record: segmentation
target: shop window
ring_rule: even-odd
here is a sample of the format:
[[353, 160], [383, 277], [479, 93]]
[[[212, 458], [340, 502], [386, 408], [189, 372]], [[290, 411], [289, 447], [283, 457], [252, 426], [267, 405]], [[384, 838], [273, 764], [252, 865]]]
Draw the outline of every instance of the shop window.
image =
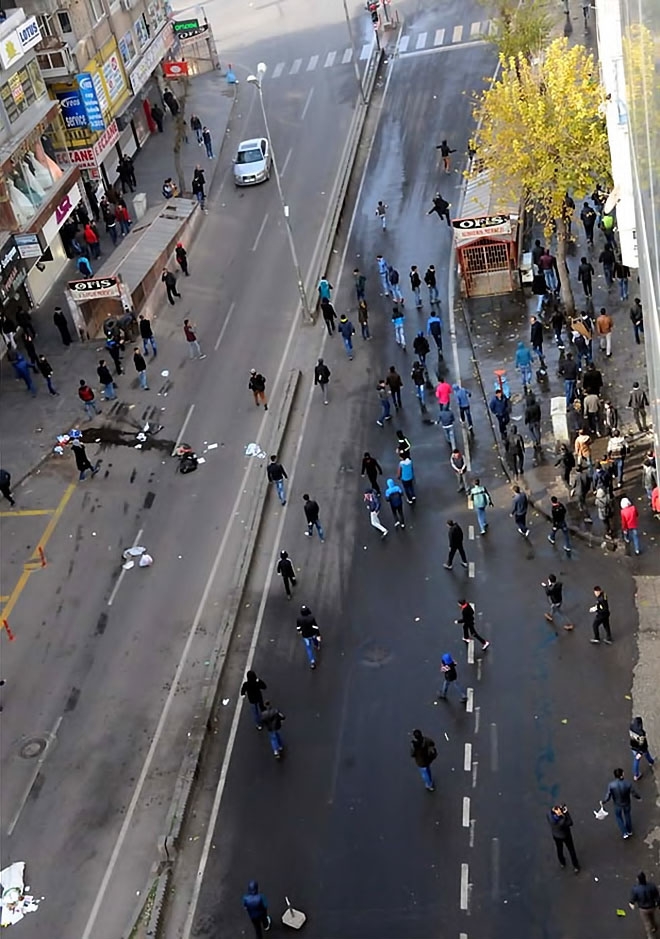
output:
[[137, 51], [131, 29], [119, 40], [119, 48], [124, 64], [128, 65], [137, 55]]
[[167, 17], [167, 12], [164, 3], [160, 0], [151, 0], [148, 6], [148, 11], [149, 19], [154, 30], [158, 30]]
[[46, 94], [46, 87], [36, 60], [32, 60], [28, 65], [14, 73], [4, 84], [0, 85], [0, 97], [9, 121], [13, 123], [39, 99]]
[[104, 14], [103, 8], [100, 0], [88, 0], [88, 2], [92, 18], [92, 22], [96, 23], [100, 21]]
[[51, 196], [64, 172], [56, 161], [56, 149], [65, 149], [64, 132], [59, 116], [49, 124], [35, 129], [23, 142], [21, 146], [0, 168], [0, 229], [17, 230], [25, 227], [41, 207]]
[[65, 34], [68, 33], [72, 33], [73, 31], [70, 19], [68, 12], [63, 10], [61, 11], [57, 11], [57, 15], [61, 31]]
[[137, 38], [138, 44], [142, 49], [149, 41], [150, 35], [148, 24], [144, 15], [144, 13], [139, 19], [135, 21], [134, 26], [135, 34]]

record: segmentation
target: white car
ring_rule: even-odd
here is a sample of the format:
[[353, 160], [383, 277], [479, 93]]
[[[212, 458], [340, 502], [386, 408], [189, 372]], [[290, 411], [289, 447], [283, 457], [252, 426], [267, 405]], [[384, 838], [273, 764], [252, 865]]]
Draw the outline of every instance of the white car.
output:
[[240, 142], [234, 162], [234, 181], [236, 186], [245, 186], [258, 184], [269, 179], [271, 170], [271, 157], [269, 143], [266, 138], [256, 138]]

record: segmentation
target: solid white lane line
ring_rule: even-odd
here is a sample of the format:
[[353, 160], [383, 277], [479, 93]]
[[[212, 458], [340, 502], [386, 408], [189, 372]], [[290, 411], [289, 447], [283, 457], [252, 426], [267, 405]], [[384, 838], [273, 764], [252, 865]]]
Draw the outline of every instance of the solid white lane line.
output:
[[418, 35], [415, 47], [418, 50], [422, 49], [425, 47], [427, 39], [427, 32], [423, 32]]
[[453, 29], [452, 39], [452, 43], [457, 43], [461, 41], [463, 32], [463, 25], [458, 25]]
[[478, 761], [474, 761], [472, 768], [472, 788], [475, 789], [477, 784], [478, 765]]
[[30, 793], [45, 761], [52, 748], [51, 744], [55, 742], [56, 736], [63, 719], [63, 714], [56, 721], [51, 731], [48, 735], [48, 745], [44, 748], [35, 765], [29, 781], [23, 793], [16, 812], [13, 817], [7, 829], [7, 836], [11, 837], [30, 795]]
[[294, 62], [289, 72], [289, 75], [295, 75], [299, 72], [302, 65], [302, 59], [298, 58]]
[[234, 311], [236, 306], [236, 301], [232, 301], [229, 310], [217, 339], [214, 347], [214, 351], [217, 351], [221, 343], [225, 333], [228, 327]]
[[467, 690], [466, 713], [473, 713], [474, 707], [474, 688], [468, 688]]
[[368, 42], [363, 45], [359, 56], [360, 60], [365, 60], [369, 58], [371, 53], [373, 42]]
[[467, 863], [462, 863], [461, 866], [460, 891], [460, 910], [467, 910], [468, 906], [469, 876], [469, 867]]
[[344, 52], [341, 60], [342, 64], [347, 64], [351, 62], [352, 58], [352, 48], [347, 48]]
[[[108, 600], [107, 603], [108, 607], [112, 606], [120, 588], [127, 571], [122, 568]], [[132, 545], [133, 548], [138, 545], [141, 541], [144, 529], [140, 529]]]
[[195, 408], [195, 404], [194, 403], [190, 405], [187, 413], [175, 442], [171, 455], [171, 457], [175, 455], [177, 449], [181, 443], [184, 434], [193, 412]]
[[498, 900], [500, 893], [500, 844], [499, 840], [496, 836], [491, 843], [491, 861], [492, 871], [491, 894], [493, 900]]
[[398, 48], [398, 52], [401, 54], [406, 52], [408, 48], [410, 41], [410, 35], [402, 35], [399, 41]]
[[472, 766], [472, 747], [471, 743], [465, 743], [464, 748], [464, 771], [470, 772]]
[[469, 540], [475, 540], [475, 530], [474, 525], [469, 525], [468, 528], [468, 532]]
[[481, 707], [477, 706], [474, 711], [475, 719], [474, 732], [475, 736], [478, 735], [479, 730], [480, 726], [480, 708]]
[[306, 71], [309, 72], [315, 70], [316, 67], [319, 61], [319, 55], [313, 55], [310, 59]]
[[279, 171], [281, 179], [283, 177], [291, 157], [293, 148], [290, 148], [286, 155], [284, 160], [282, 166]]
[[280, 77], [284, 70], [286, 63], [284, 62], [280, 62], [275, 65], [272, 73], [271, 78], [276, 78]]
[[328, 68], [334, 65], [335, 60], [337, 55], [336, 51], [332, 51], [327, 54], [324, 64], [324, 68]]
[[468, 664], [473, 665], [475, 661], [475, 644], [473, 639], [470, 639], [468, 643], [467, 658]]
[[491, 759], [491, 769], [493, 772], [497, 772], [499, 767], [498, 738], [496, 723], [491, 723], [490, 727]]
[[252, 248], [252, 252], [256, 252], [260, 240], [269, 218], [269, 213], [266, 213], [263, 219]]
[[463, 827], [468, 828], [470, 825], [470, 797], [463, 797], [462, 818], [462, 823]]
[[312, 86], [309, 91], [302, 111], [300, 120], [304, 121], [313, 96], [314, 90], [314, 86]]
[[438, 46], [443, 44], [445, 35], [445, 28], [436, 30], [434, 40], [434, 46]]

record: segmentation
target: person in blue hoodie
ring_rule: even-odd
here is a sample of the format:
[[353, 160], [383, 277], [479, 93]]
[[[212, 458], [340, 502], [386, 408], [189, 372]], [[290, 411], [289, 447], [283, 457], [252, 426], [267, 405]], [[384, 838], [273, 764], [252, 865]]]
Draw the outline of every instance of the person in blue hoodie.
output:
[[432, 336], [436, 344], [439, 353], [442, 354], [442, 321], [438, 315], [432, 312], [427, 321], [427, 333]]
[[467, 693], [464, 687], [458, 682], [457, 675], [457, 666], [450, 653], [446, 653], [442, 655], [441, 666], [443, 681], [442, 689], [438, 694], [436, 700], [446, 700], [449, 689], [454, 684], [457, 691], [461, 696], [461, 700], [464, 704], [467, 700]]
[[409, 454], [400, 460], [397, 477], [401, 482], [409, 504], [413, 504], [416, 500], [414, 481], [414, 469], [412, 461]]
[[515, 366], [519, 373], [523, 384], [523, 388], [526, 389], [531, 385], [532, 377], [532, 362], [533, 358], [532, 353], [525, 345], [522, 341], [518, 341], [515, 357]]
[[405, 530], [405, 519], [403, 511], [403, 495], [401, 487], [390, 477], [387, 481], [387, 487], [385, 493], [385, 497], [389, 504], [394, 518], [395, 527], [400, 527]]
[[458, 382], [452, 386], [454, 394], [454, 399], [460, 411], [460, 419], [461, 423], [467, 423], [469, 432], [473, 430], [473, 424], [470, 406], [470, 402], [471, 392], [464, 388]]
[[268, 931], [271, 925], [271, 919], [268, 913], [268, 905], [265, 896], [259, 892], [259, 886], [257, 880], [251, 880], [248, 885], [248, 892], [243, 896], [242, 900], [243, 906], [247, 913], [251, 921], [258, 939], [262, 938], [262, 929]]

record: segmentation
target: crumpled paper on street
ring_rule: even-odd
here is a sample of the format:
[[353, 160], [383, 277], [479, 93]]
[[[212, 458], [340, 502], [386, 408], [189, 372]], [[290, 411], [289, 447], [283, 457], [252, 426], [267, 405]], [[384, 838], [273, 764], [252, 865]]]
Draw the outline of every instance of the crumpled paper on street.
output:
[[0, 926], [5, 927], [18, 923], [26, 914], [38, 910], [39, 902], [34, 897], [25, 894], [24, 880], [25, 862], [18, 861], [0, 871], [0, 883], [1, 887], [0, 902]]

